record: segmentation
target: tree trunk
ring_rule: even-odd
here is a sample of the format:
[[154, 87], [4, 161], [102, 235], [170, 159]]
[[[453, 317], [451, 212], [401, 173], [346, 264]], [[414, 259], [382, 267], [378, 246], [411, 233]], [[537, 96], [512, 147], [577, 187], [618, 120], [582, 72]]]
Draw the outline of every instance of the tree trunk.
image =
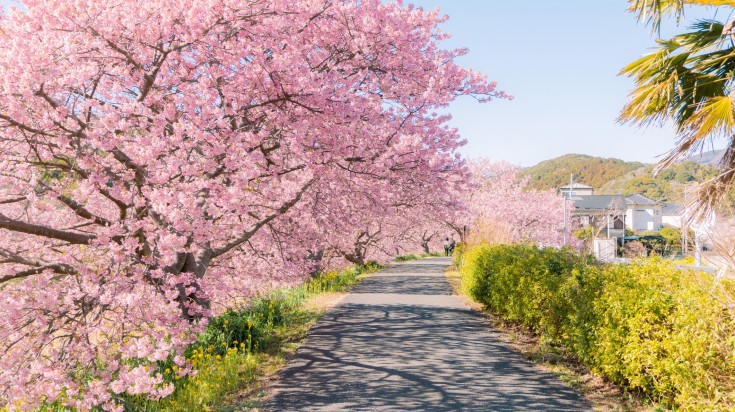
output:
[[[207, 312], [211, 306], [210, 300], [204, 297], [199, 282], [205, 275], [212, 258], [212, 254], [210, 250], [205, 250], [194, 253], [187, 253], [184, 263], [179, 273], [192, 273], [195, 277], [193, 283], [187, 285], [181, 284], [176, 285], [179, 295], [177, 299], [183, 318], [190, 322], [200, 320], [204, 315], [200, 312], [190, 313], [189, 308], [192, 305], [200, 306], [202, 311]], [[194, 291], [187, 294], [186, 287], [195, 287]]]
[[430, 241], [422, 241], [421, 245], [423, 249], [424, 253], [428, 254], [430, 253], [429, 242]]
[[352, 254], [348, 253], [343, 253], [343, 257], [348, 261], [350, 262], [361, 266], [365, 264], [365, 260], [363, 255], [359, 253]]
[[314, 265], [310, 273], [310, 277], [315, 277], [320, 273], [322, 262], [324, 254], [324, 250], [322, 249], [315, 252], [310, 251], [305, 258], [306, 262], [313, 262]]

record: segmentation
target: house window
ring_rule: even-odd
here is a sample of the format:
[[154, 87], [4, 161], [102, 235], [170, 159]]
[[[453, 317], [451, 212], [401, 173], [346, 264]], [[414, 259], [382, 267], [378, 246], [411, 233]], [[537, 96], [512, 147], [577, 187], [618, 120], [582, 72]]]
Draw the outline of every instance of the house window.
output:
[[624, 221], [622, 216], [617, 216], [614, 218], [613, 225], [613, 229], [624, 229]]

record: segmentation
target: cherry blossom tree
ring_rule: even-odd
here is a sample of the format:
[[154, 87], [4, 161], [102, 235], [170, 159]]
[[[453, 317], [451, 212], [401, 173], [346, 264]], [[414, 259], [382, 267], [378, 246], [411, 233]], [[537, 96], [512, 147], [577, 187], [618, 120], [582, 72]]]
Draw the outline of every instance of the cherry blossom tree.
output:
[[447, 225], [460, 236], [465, 236], [465, 229], [473, 241], [486, 241], [506, 243], [521, 242], [531, 242], [544, 246], [561, 246], [563, 242], [563, 226], [564, 212], [569, 219], [570, 210], [553, 190], [541, 191], [526, 189], [528, 179], [519, 177], [520, 168], [505, 162], [492, 162], [487, 159], [476, 159], [469, 162], [472, 190], [459, 194], [466, 204], [466, 211], [457, 218], [447, 221]]
[[[454, 194], [467, 189], [468, 172], [465, 166], [457, 164], [450, 174], [437, 171], [432, 175], [440, 179], [434, 184], [428, 185], [412, 176], [403, 186], [403, 191], [394, 193], [388, 202], [375, 200], [373, 193], [366, 192], [354, 193], [350, 196], [351, 201], [341, 206], [342, 213], [347, 212], [341, 219], [324, 218], [315, 214], [311, 219], [329, 222], [328, 253], [344, 258], [350, 263], [363, 264], [368, 260], [388, 261], [401, 254], [420, 252], [428, 247], [428, 243], [433, 239], [440, 230], [447, 231], [442, 223], [463, 206], [454, 199]], [[320, 213], [328, 213], [335, 208], [326, 208]]]
[[[345, 1], [323, 0], [131, 0], [123, 2], [23, 0], [24, 10], [10, 9], [0, 16], [0, 240], [0, 399], [13, 408], [26, 409], [59, 399], [84, 411], [96, 405], [108, 410], [120, 409], [117, 398], [123, 393], [163, 397], [171, 392], [154, 363], [173, 356], [183, 376], [192, 370], [180, 354], [210, 316], [230, 301], [267, 285], [294, 282], [308, 273], [319, 253], [330, 245], [323, 233], [337, 222], [350, 222], [353, 210], [376, 215], [407, 200], [407, 189], [420, 186], [425, 194], [446, 191], [445, 182], [465, 173], [456, 149], [464, 143], [437, 112], [462, 94], [484, 100], [507, 97], [482, 75], [458, 66], [454, 60], [466, 51], [441, 49], [440, 13], [376, 0]], [[357, 193], [371, 201], [354, 201]]]

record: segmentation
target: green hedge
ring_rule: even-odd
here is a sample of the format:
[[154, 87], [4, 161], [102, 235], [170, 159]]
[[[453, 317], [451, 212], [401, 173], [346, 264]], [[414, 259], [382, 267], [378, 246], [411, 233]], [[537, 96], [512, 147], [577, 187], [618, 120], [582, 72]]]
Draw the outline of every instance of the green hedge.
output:
[[717, 281], [710, 275], [702, 272], [677, 270], [670, 261], [647, 259], [624, 265], [601, 265], [568, 249], [542, 249], [526, 245], [480, 245], [467, 250], [460, 258], [463, 290], [491, 311], [510, 321], [523, 323], [547, 341], [560, 345], [603, 376], [628, 388], [641, 391], [655, 401], [667, 406], [687, 410], [735, 410], [735, 283], [728, 281]]

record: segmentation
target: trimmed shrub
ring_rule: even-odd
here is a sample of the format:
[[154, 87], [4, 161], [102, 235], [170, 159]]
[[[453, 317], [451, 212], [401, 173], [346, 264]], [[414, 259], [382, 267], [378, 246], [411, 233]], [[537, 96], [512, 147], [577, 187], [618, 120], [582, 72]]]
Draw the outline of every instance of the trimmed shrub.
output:
[[478, 245], [463, 254], [461, 272], [464, 291], [491, 311], [508, 320], [524, 324], [547, 341], [561, 345], [580, 360], [607, 378], [628, 388], [641, 391], [662, 404], [687, 410], [718, 410], [735, 408], [735, 285], [728, 281], [718, 281], [703, 272], [677, 270], [672, 262], [656, 259], [646, 259], [625, 265], [604, 265], [594, 262], [590, 257], [577, 255], [570, 249], [542, 249], [526, 245]]

